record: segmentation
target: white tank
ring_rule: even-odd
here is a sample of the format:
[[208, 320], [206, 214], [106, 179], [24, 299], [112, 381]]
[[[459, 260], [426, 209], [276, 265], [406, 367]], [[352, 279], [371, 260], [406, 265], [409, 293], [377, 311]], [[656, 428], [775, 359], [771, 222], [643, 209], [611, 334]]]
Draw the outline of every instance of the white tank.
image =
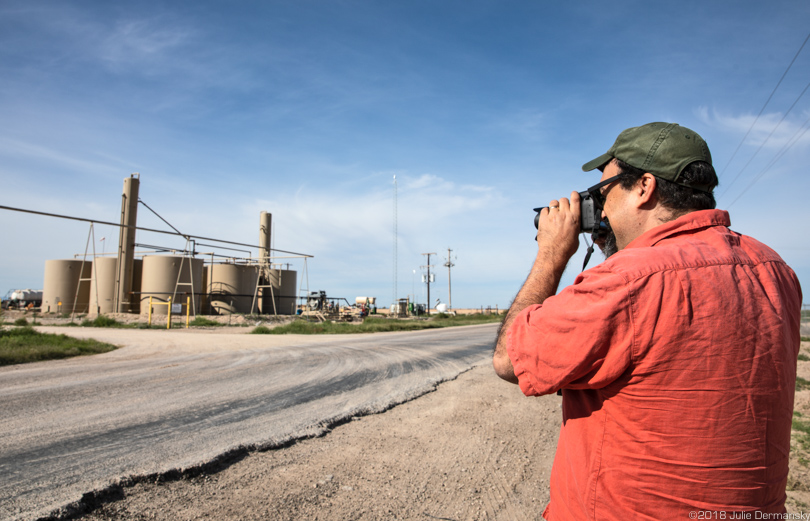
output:
[[12, 300], [28, 302], [33, 301], [42, 301], [42, 290], [23, 289], [19, 289], [15, 290], [11, 293], [9, 298]]
[[90, 280], [80, 283], [80, 279], [89, 279], [92, 271], [92, 262], [88, 261], [84, 262], [84, 268], [82, 272], [83, 260], [46, 260], [45, 265], [45, 270], [43, 288], [43, 296], [41, 308], [43, 312], [58, 313], [87, 313], [89, 305]]
[[[167, 302], [174, 294], [173, 303], [185, 304], [193, 291], [194, 296], [192, 313], [200, 312], [203, 272], [203, 260], [195, 258], [190, 259], [179, 256], [167, 256], [153, 255], [143, 257], [141, 281], [141, 303], [140, 310], [142, 314], [148, 313], [148, 305], [151, 296], [153, 303]], [[158, 305], [153, 308], [152, 314], [167, 315], [167, 305]], [[185, 306], [182, 313], [185, 314]]]

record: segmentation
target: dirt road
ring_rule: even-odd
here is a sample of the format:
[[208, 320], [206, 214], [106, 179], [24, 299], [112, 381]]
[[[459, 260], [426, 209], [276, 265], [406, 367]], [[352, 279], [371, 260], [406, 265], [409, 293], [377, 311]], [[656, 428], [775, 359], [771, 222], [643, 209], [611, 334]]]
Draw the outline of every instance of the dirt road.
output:
[[141, 483], [122, 490], [114, 502], [104, 504], [83, 519], [96, 521], [118, 519], [147, 520], [344, 520], [538, 520], [548, 498], [548, 480], [560, 422], [560, 399], [557, 395], [534, 399], [524, 398], [516, 387], [497, 379], [488, 363], [440, 385], [436, 391], [377, 415], [363, 417], [337, 427], [322, 438], [305, 440], [283, 449], [254, 453], [220, 472], [177, 481]]
[[[357, 416], [315, 438], [302, 440], [280, 449], [239, 453], [233, 458], [186, 475], [153, 475], [109, 489], [106, 495], [87, 497], [84, 505], [93, 509], [79, 519], [98, 521], [118, 519], [153, 520], [213, 519], [222, 520], [379, 519], [512, 520], [539, 519], [548, 497], [548, 482], [560, 421], [559, 397], [525, 398], [516, 387], [496, 379], [487, 359], [480, 365], [441, 385], [435, 391], [379, 414]], [[810, 480], [807, 462], [800, 461], [800, 452], [792, 453], [788, 512], [810, 513]], [[810, 389], [797, 392], [796, 408], [810, 417]], [[799, 361], [799, 376], [810, 380], [810, 361]], [[804, 343], [801, 352], [810, 356], [810, 343]]]
[[[436, 391], [380, 414], [364, 417], [340, 426], [320, 438], [306, 440], [284, 449], [253, 453], [220, 472], [174, 481], [151, 480], [123, 489], [81, 520], [87, 521], [134, 520], [185, 520], [204, 519], [261, 521], [338, 520], [538, 520], [548, 498], [548, 482], [560, 424], [560, 398], [555, 395], [538, 398], [524, 398], [517, 388], [496, 378], [488, 363], [440, 385]], [[794, 453], [791, 462], [791, 489], [788, 493], [788, 512], [810, 514], [810, 498], [807, 468]], [[797, 404], [810, 413], [810, 389], [797, 393]], [[810, 380], [810, 362], [800, 362], [800, 375]], [[804, 343], [803, 352], [810, 353], [810, 343]]]
[[0, 368], [0, 519], [31, 519], [79, 499], [83, 493], [106, 488], [122, 478], [191, 469], [221, 458], [235, 458], [247, 451], [280, 446], [293, 439], [320, 434], [330, 426], [355, 416], [379, 412], [420, 395], [488, 358], [497, 325], [374, 335], [300, 336], [247, 335], [233, 332], [41, 328], [125, 345], [117, 351], [97, 356]]

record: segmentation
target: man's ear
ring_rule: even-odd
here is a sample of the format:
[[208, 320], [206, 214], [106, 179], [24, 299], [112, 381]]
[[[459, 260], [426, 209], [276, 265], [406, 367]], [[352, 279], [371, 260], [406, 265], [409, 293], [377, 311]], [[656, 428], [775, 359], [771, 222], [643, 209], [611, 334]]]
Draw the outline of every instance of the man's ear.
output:
[[654, 203], [657, 184], [657, 180], [655, 176], [649, 173], [644, 173], [642, 177], [639, 180], [634, 191], [638, 198], [639, 207], [648, 205]]

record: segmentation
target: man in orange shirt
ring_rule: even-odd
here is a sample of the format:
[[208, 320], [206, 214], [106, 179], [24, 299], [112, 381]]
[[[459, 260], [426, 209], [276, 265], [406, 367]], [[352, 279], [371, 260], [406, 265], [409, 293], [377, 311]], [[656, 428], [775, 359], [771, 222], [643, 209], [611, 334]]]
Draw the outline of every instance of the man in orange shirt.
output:
[[497, 375], [520, 386], [525, 395], [536, 396], [562, 391], [563, 420], [550, 482], [551, 500], [543, 515], [548, 520], [691, 519], [707, 513], [717, 519], [738, 512], [784, 512], [791, 422], [800, 336], [801, 289], [794, 273], [773, 250], [751, 238], [731, 231], [728, 212], [714, 209], [717, 180], [707, 144], [697, 133], [676, 124], [652, 123], [623, 131], [609, 151], [583, 166], [584, 172], [599, 168], [603, 177], [590, 193], [610, 227], [605, 262], [580, 274], [572, 285], [557, 293], [560, 276], [577, 248], [580, 228], [580, 194], [554, 201], [538, 216], [538, 254], [499, 331], [493, 362]]

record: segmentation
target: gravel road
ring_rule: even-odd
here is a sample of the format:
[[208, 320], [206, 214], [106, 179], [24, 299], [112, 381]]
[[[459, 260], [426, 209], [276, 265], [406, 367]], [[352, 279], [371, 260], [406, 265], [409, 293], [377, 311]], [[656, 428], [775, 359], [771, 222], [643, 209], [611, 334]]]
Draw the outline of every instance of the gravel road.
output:
[[123, 347], [105, 355], [0, 368], [0, 519], [32, 519], [80, 500], [83, 493], [104, 489], [128, 477], [158, 475], [175, 470], [191, 469], [252, 450], [281, 446], [293, 439], [317, 435], [335, 424], [359, 415], [382, 411], [420, 395], [473, 366], [488, 362], [497, 324], [378, 335], [300, 336], [249, 335], [221, 329], [184, 331], [40, 328], [44, 332], [63, 333], [112, 343]]

